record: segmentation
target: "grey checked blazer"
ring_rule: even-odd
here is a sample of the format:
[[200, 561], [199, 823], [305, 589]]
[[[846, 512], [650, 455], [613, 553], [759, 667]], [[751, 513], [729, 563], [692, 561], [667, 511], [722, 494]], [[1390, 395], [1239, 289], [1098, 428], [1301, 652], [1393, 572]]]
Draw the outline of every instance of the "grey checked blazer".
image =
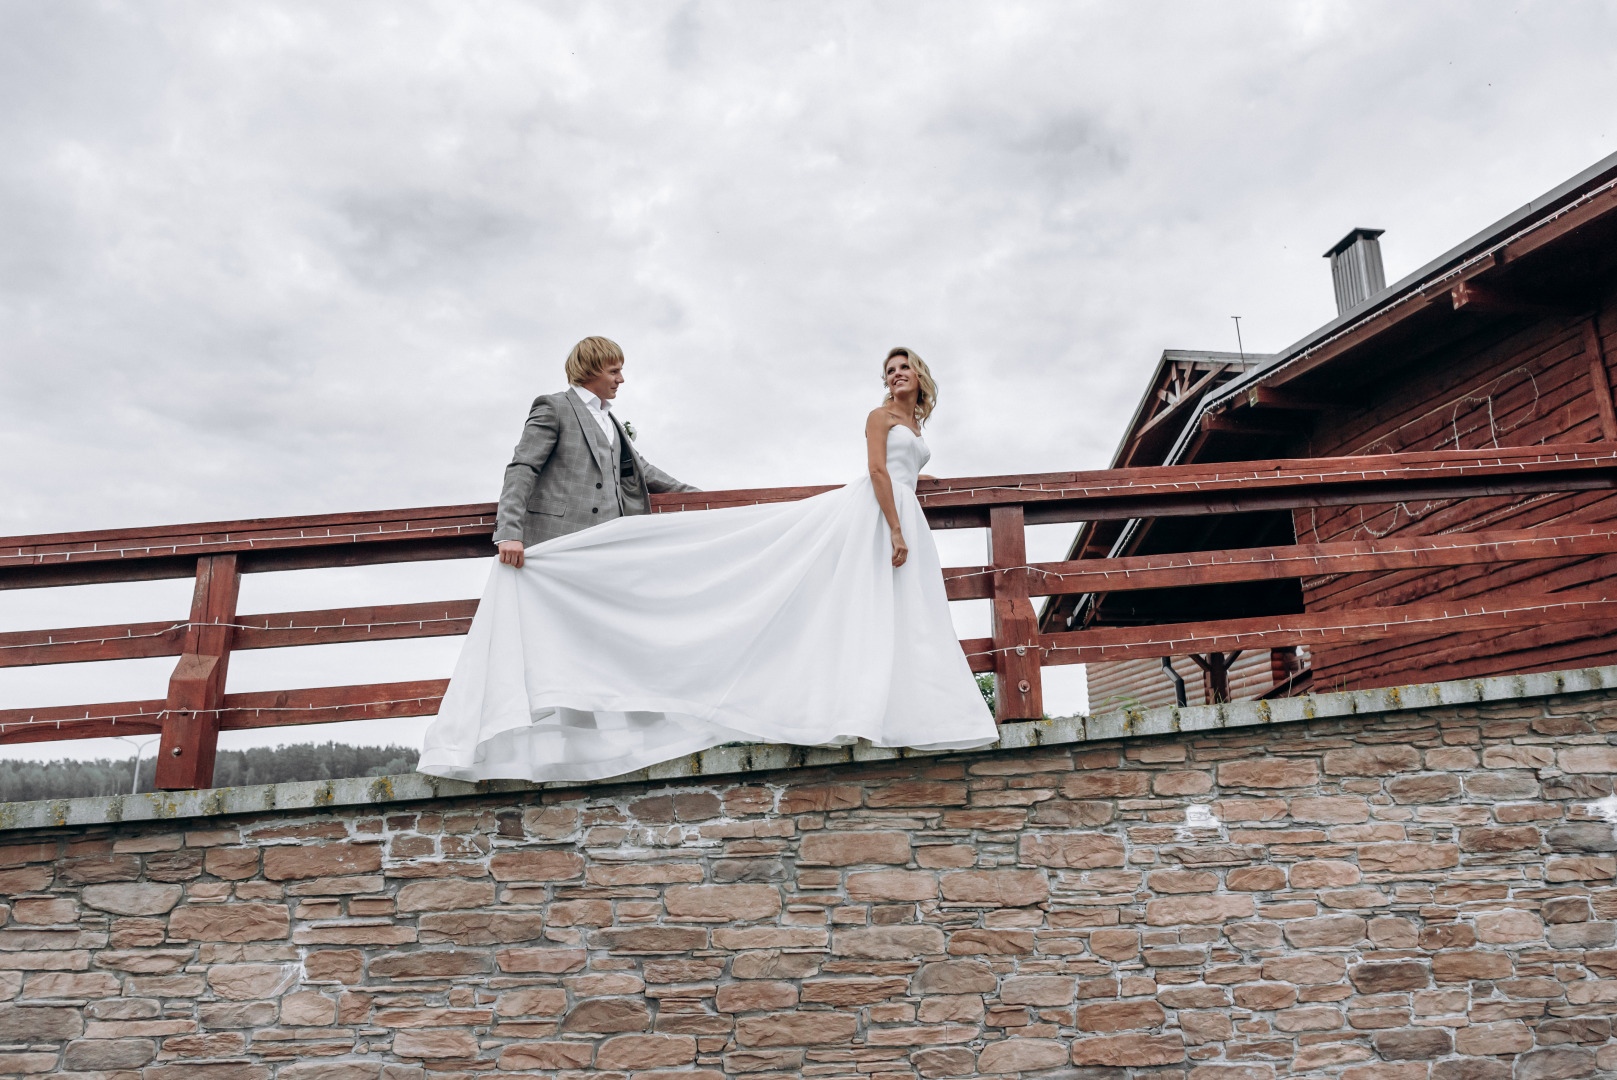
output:
[[649, 493], [700, 490], [666, 475], [639, 456], [617, 419], [618, 447], [609, 447], [606, 436], [576, 393], [571, 390], [537, 397], [505, 473], [493, 541], [521, 540], [526, 547], [621, 516], [649, 513]]

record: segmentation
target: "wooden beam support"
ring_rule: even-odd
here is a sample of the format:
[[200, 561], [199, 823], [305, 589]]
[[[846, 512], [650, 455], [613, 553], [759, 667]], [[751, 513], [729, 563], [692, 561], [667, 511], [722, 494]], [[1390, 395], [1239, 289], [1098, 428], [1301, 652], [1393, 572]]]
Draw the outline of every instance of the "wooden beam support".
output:
[[[1468, 451], [1437, 451], [1363, 457], [1280, 460], [922, 481], [917, 492], [933, 528], [987, 528], [992, 506], [1025, 505], [1028, 524], [1243, 512], [1484, 495], [1523, 495], [1551, 491], [1608, 490], [1617, 487], [1617, 450], [1591, 451], [1588, 444]], [[202, 556], [236, 553], [240, 573], [446, 558], [487, 557], [493, 526], [493, 507], [451, 507], [100, 532], [0, 538], [0, 589], [181, 576], [178, 568]], [[661, 512], [804, 498], [829, 488], [802, 488], [654, 495], [653, 508]]]
[[[1609, 525], [1549, 525], [1526, 529], [1388, 537], [1376, 540], [1292, 545], [1033, 564], [1028, 573], [1030, 596], [1078, 595], [1286, 579], [1348, 573], [1365, 573], [1617, 554], [1617, 522]], [[990, 597], [991, 567], [945, 568], [945, 586], [952, 601]]]
[[[1042, 636], [1046, 665], [1144, 659], [1228, 650], [1328, 644], [1398, 637], [1439, 636], [1484, 629], [1525, 628], [1556, 623], [1601, 624], [1617, 622], [1617, 588], [1597, 589], [1549, 595], [1497, 594], [1478, 599], [1419, 603], [1387, 608], [1359, 608], [1279, 616], [1067, 632]], [[969, 656], [973, 642], [962, 642]]]
[[1569, 309], [1561, 306], [1529, 300], [1516, 296], [1497, 285], [1473, 279], [1457, 283], [1449, 293], [1453, 310], [1488, 314], [1524, 314], [1550, 316], [1563, 316], [1570, 313]]
[[1203, 415], [1200, 422], [1201, 430], [1205, 432], [1221, 432], [1246, 435], [1283, 437], [1295, 434], [1298, 428], [1272, 423], [1266, 423], [1247, 414], [1220, 413]]
[[170, 682], [156, 767], [155, 787], [160, 790], [184, 790], [210, 787], [222, 708], [240, 577], [235, 554], [209, 555], [198, 560], [197, 578], [184, 650]]
[[[440, 679], [393, 683], [313, 688], [225, 695], [219, 715], [219, 730], [240, 730], [373, 719], [436, 715], [449, 681]], [[0, 744], [8, 744], [160, 733], [166, 701], [152, 700], [36, 709], [0, 709]]]
[[1250, 407], [1275, 410], [1310, 413], [1323, 412], [1343, 407], [1338, 403], [1309, 397], [1282, 390], [1261, 386], [1253, 386], [1245, 395], [1246, 404]]
[[1583, 325], [1583, 347], [1588, 362], [1592, 394], [1600, 421], [1603, 442], [1617, 442], [1617, 410], [1614, 406], [1609, 373], [1599, 328], [1598, 311], [1589, 316]]
[[[479, 602], [475, 600], [454, 601], [236, 616], [231, 650], [272, 648], [459, 635], [467, 633]], [[182, 655], [185, 650], [187, 622], [156, 622], [0, 633], [0, 667], [26, 666]]]
[[1040, 649], [1036, 614], [1029, 599], [1023, 512], [1020, 507], [995, 507], [991, 512], [989, 556], [996, 571], [992, 576], [994, 673], [996, 689], [996, 719], [1000, 722], [1024, 719], [1039, 719], [1043, 717]]

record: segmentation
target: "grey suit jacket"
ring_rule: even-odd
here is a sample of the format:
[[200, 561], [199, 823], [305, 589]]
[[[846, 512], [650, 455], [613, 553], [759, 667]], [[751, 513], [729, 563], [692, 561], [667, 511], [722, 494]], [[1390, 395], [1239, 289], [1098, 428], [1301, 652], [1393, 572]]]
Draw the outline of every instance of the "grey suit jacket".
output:
[[618, 447], [610, 447], [605, 434], [588, 413], [579, 396], [570, 390], [536, 398], [510, 463], [506, 468], [493, 541], [521, 540], [526, 547], [621, 516], [649, 513], [649, 493], [700, 490], [676, 480], [644, 461], [617, 420]]

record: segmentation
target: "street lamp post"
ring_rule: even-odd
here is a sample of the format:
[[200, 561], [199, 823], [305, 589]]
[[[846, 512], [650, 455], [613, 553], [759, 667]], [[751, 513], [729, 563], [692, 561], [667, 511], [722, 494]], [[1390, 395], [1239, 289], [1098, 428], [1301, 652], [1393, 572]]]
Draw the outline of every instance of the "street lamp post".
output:
[[131, 794], [138, 793], [139, 769], [144, 752], [160, 737], [150, 737], [151, 741], [144, 743], [138, 742], [135, 738], [127, 736], [113, 736], [132, 745], [136, 748], [131, 789]]

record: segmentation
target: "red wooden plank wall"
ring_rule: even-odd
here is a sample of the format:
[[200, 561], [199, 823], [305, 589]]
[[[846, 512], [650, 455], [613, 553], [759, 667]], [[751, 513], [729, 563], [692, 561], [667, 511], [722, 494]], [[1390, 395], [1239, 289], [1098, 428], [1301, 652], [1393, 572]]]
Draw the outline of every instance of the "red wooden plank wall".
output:
[[[1323, 456], [1415, 452], [1425, 450], [1608, 441], [1611, 364], [1617, 355], [1617, 292], [1602, 299], [1597, 339], [1587, 318], [1546, 319], [1508, 336], [1425, 363], [1420, 377], [1389, 384], [1378, 399], [1361, 408], [1322, 415], [1311, 433], [1309, 452]], [[1617, 644], [1605, 624], [1567, 623], [1522, 629], [1482, 630], [1425, 638], [1408, 637], [1315, 647], [1314, 686], [1349, 687], [1527, 672], [1617, 662]], [[1299, 543], [1617, 521], [1617, 495], [1586, 492], [1423, 502], [1389, 506], [1298, 509], [1293, 514]], [[1617, 556], [1609, 555], [1307, 578], [1302, 585], [1307, 611], [1401, 605], [1440, 599], [1475, 599], [1509, 588], [1554, 595], [1617, 575]], [[1606, 382], [1603, 396], [1593, 382], [1602, 373]]]

